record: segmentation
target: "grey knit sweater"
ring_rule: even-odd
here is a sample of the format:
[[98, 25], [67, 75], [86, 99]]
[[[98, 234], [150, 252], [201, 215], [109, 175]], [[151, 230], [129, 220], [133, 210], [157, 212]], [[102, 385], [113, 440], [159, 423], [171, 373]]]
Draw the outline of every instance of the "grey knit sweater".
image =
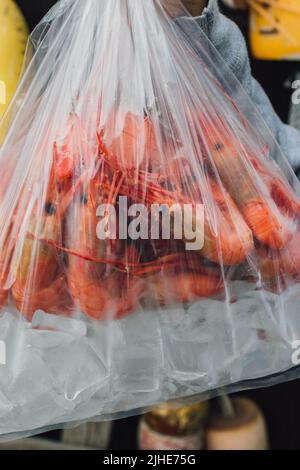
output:
[[[249, 58], [246, 43], [242, 34], [237, 25], [221, 14], [218, 7], [218, 0], [209, 0], [208, 5], [201, 16], [196, 19], [199, 25], [209, 38], [240, 82], [253, 101], [277, 140], [290, 163], [295, 170], [300, 168], [300, 132], [293, 128], [284, 124], [279, 118], [262, 88], [255, 79], [251, 76], [251, 72]], [[184, 28], [190, 36], [199, 34], [198, 29], [194, 27], [194, 22], [182, 19], [181, 21], [186, 21]]]

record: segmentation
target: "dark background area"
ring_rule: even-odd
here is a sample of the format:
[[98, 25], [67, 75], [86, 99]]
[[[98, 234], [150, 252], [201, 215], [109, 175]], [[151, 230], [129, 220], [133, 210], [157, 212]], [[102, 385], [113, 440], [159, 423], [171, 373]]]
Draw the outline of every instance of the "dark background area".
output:
[[[263, 410], [267, 421], [271, 442], [272, 449], [300, 449], [300, 434], [299, 430], [300, 416], [300, 380], [269, 388], [250, 391], [242, 394], [253, 398]], [[256, 61], [251, 59], [253, 74], [263, 86], [270, 98], [277, 112], [283, 120], [287, 119], [291, 90], [283, 84], [293, 76], [292, 75], [296, 68], [300, 69], [300, 63], [286, 62], [274, 62]], [[136, 431], [138, 418], [130, 418], [115, 423], [111, 441], [110, 449], [136, 449]], [[16, 0], [23, 12], [32, 30], [51, 6], [55, 5], [55, 0]], [[248, 20], [246, 13], [234, 13], [226, 8], [224, 12], [239, 24], [246, 37]], [[51, 437], [58, 439], [60, 435], [59, 431], [51, 433]]]

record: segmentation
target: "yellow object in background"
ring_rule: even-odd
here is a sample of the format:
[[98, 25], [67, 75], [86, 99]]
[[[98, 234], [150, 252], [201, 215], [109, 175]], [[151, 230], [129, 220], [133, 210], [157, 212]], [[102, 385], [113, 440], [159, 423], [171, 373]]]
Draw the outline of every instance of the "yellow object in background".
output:
[[22, 66], [28, 35], [28, 29], [24, 18], [18, 7], [13, 0], [0, 0], [0, 120], [15, 91], [17, 86]]
[[271, 60], [300, 60], [300, 0], [248, 0], [250, 8], [250, 38], [253, 55], [258, 59]]

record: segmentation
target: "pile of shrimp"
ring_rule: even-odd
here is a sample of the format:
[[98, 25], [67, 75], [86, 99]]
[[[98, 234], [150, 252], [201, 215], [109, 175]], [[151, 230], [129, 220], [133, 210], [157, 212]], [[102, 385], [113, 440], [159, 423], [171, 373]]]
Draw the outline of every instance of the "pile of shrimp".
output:
[[[53, 142], [53, 163], [42, 213], [34, 206], [19, 256], [15, 256], [13, 243], [9, 243], [10, 233], [16, 233], [13, 216], [0, 257], [0, 303], [3, 308], [10, 298], [29, 321], [38, 309], [57, 314], [70, 314], [76, 310], [96, 320], [119, 319], [141, 308], [155, 308], [190, 303], [198, 299], [222, 296], [227, 282], [238, 279], [259, 283], [263, 288], [283, 288], [289, 280], [296, 282], [300, 269], [300, 233], [299, 229], [300, 203], [283, 175], [263, 153], [256, 154], [237, 138], [231, 137], [225, 123], [200, 115], [194, 118], [198, 145], [192, 158], [181, 142], [176, 142], [176, 150], [168, 133], [159, 139], [150, 116], [141, 116], [127, 112], [117, 133], [111, 118], [103, 125], [96, 124], [92, 146], [97, 151], [83, 158], [75, 144], [74, 125], [68, 125], [68, 131], [64, 137]], [[142, 204], [150, 209], [153, 204], [169, 209], [176, 207], [181, 217], [170, 217], [170, 239], [149, 238], [133, 240], [118, 236], [104, 239], [97, 236], [99, 206], [105, 204], [115, 208], [118, 221], [121, 217], [120, 197], [125, 197], [133, 204]], [[204, 219], [201, 227], [203, 243], [200, 249], [187, 251], [188, 220], [183, 215], [183, 208], [188, 204], [193, 207], [197, 204], [204, 205]], [[79, 117], [73, 114], [68, 120], [81, 125]], [[173, 234], [181, 228], [182, 239], [175, 238]], [[9, 261], [13, 258], [18, 260], [12, 267]]]

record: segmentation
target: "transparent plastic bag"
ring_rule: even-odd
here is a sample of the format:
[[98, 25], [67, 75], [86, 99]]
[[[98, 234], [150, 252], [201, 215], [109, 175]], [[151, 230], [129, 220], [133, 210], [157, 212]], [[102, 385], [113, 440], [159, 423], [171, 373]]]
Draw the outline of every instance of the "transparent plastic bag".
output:
[[26, 435], [60, 424], [125, 416], [164, 400], [214, 395], [226, 386], [229, 391], [269, 383], [298, 376], [294, 347], [300, 336], [299, 304], [300, 292], [299, 218], [300, 214], [299, 184], [281, 151], [251, 101], [199, 27], [197, 40], [188, 34], [192, 20], [179, 2], [156, 0], [63, 0], [54, 7], [34, 32], [29, 42], [27, 63], [16, 97], [1, 125], [11, 124], [0, 153], [0, 289], [1, 297], [0, 331], [1, 351], [6, 351], [0, 366], [0, 433], [4, 438]]

